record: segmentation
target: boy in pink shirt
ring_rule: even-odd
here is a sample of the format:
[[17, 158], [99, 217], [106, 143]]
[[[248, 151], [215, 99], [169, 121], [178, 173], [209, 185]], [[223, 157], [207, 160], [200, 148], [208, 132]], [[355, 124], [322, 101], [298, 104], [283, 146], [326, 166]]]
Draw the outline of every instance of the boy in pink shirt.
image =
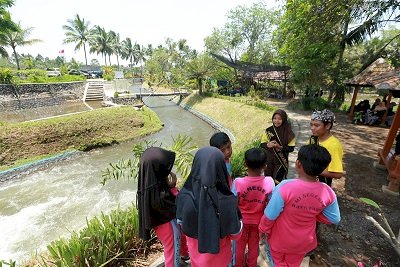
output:
[[295, 165], [298, 174], [298, 178], [283, 181], [276, 187], [260, 221], [259, 230], [267, 235], [270, 259], [276, 267], [280, 266], [299, 267], [306, 253], [316, 248], [317, 244], [316, 229], [316, 222], [320, 222], [328, 224], [338, 224], [340, 221], [340, 212], [336, 196], [333, 190], [326, 184], [319, 182], [317, 176], [326, 169], [331, 160], [331, 156], [326, 148], [314, 144], [301, 147]]
[[[245, 151], [245, 162], [248, 175], [242, 178], [236, 178], [233, 182], [232, 191], [238, 198], [238, 205], [242, 215], [243, 226], [242, 235], [240, 239], [236, 241], [235, 258], [235, 266], [240, 267], [246, 266], [251, 267], [256, 267], [259, 250], [259, 235], [258, 224], [268, 201], [275, 186], [274, 181], [272, 177], [266, 177], [262, 175], [266, 162], [266, 155], [262, 148], [253, 148]], [[247, 259], [245, 265], [245, 250], [247, 244], [248, 250]]]

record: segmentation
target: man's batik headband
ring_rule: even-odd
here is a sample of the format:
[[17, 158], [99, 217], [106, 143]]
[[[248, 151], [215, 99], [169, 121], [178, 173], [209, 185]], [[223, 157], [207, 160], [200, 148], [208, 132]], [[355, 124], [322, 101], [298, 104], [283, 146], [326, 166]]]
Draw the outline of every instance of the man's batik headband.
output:
[[311, 120], [316, 120], [324, 122], [331, 123], [335, 122], [335, 116], [333, 112], [329, 110], [325, 109], [321, 111], [315, 110], [313, 111], [311, 115]]

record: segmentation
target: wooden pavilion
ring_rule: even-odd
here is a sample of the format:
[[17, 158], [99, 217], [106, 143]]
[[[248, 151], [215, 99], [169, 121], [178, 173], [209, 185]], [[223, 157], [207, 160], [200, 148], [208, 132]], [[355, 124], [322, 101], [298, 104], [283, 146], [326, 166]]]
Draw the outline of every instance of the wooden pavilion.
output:
[[269, 81], [282, 82], [284, 94], [286, 94], [286, 90], [291, 68], [288, 66], [275, 65], [261, 64], [256, 64], [237, 60], [233, 61], [229, 59], [219, 55], [211, 53], [212, 56], [220, 61], [233, 68], [239, 71], [241, 79], [255, 85], [261, 81]]
[[[387, 100], [387, 105], [389, 105], [392, 97], [400, 97], [400, 69], [395, 69], [388, 64], [383, 58], [378, 59], [360, 73], [354, 77], [345, 81], [345, 84], [349, 86], [354, 86], [353, 96], [350, 109], [349, 116], [353, 117], [356, 99], [360, 87], [373, 87], [379, 90], [385, 89], [390, 91]], [[399, 195], [400, 179], [400, 155], [395, 155], [390, 152], [400, 127], [400, 114], [399, 109], [395, 113], [394, 118], [387, 137], [386, 138], [383, 148], [378, 151], [379, 164], [384, 165], [388, 171], [388, 175], [389, 185], [382, 185], [382, 190], [386, 193], [394, 195]], [[387, 111], [382, 120], [385, 121], [387, 115]]]

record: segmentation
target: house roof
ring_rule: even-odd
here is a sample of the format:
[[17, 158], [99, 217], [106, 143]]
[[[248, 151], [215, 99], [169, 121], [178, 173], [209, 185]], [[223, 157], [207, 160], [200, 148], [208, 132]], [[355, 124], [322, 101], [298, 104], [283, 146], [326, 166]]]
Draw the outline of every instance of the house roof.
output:
[[400, 69], [395, 69], [388, 64], [383, 58], [379, 58], [353, 78], [345, 80], [344, 83], [350, 86], [373, 87], [378, 89], [400, 90]]

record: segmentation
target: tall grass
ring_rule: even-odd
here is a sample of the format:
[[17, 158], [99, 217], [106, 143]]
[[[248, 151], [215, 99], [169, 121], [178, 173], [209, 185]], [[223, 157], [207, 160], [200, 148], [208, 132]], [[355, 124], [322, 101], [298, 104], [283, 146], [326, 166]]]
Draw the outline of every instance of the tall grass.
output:
[[87, 226], [79, 232], [72, 232], [70, 239], [62, 238], [52, 242], [47, 248], [49, 253], [48, 258], [43, 258], [43, 266], [113, 266], [126, 266], [133, 263], [138, 256], [144, 256], [146, 253], [147, 243], [138, 238], [138, 213], [136, 207], [132, 206], [125, 210], [118, 209], [113, 211], [108, 215], [103, 214], [99, 217], [95, 217], [87, 222]]

